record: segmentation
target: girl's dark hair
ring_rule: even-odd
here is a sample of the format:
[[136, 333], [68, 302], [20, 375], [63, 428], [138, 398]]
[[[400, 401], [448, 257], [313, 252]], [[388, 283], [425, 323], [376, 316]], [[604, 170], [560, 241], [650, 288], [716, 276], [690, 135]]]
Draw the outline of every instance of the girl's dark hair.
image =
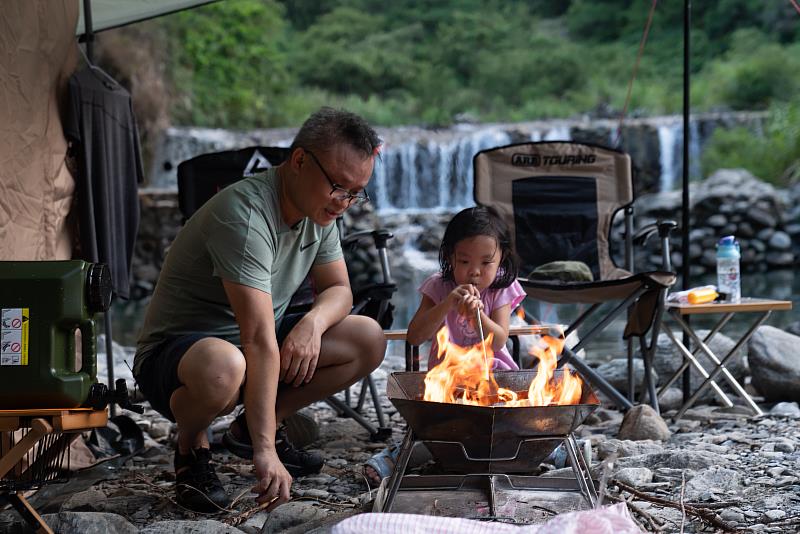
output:
[[478, 206], [462, 210], [453, 217], [446, 227], [439, 252], [439, 260], [442, 278], [449, 281], [454, 281], [453, 272], [453, 267], [450, 262], [455, 250], [456, 244], [464, 239], [479, 236], [489, 236], [495, 238], [502, 255], [496, 278], [490, 286], [491, 289], [505, 288], [511, 285], [518, 275], [519, 262], [512, 248], [510, 234], [508, 228], [495, 209], [487, 206]]

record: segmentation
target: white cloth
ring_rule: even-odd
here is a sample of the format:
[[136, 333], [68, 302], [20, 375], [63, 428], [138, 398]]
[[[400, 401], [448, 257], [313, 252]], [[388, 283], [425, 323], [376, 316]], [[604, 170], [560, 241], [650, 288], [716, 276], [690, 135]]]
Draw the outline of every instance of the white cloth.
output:
[[543, 524], [519, 526], [506, 523], [480, 521], [464, 519], [410, 514], [376, 513], [362, 514], [347, 518], [333, 527], [332, 534], [451, 534], [609, 534], [642, 534], [640, 530], [631, 517], [624, 503], [602, 507], [598, 509], [560, 514]]

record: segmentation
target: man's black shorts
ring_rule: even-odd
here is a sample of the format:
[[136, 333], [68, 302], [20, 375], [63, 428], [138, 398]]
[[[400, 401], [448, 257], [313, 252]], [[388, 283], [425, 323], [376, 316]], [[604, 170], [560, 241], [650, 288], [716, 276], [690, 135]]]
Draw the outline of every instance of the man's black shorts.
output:
[[[175, 420], [170, 408], [170, 399], [173, 392], [182, 385], [178, 378], [178, 365], [185, 352], [195, 343], [203, 338], [214, 337], [201, 333], [194, 333], [185, 335], [170, 337], [161, 342], [142, 363], [136, 378], [137, 385], [154, 409], [171, 421]], [[276, 333], [279, 347], [291, 330], [305, 314], [298, 313], [285, 316], [281, 322]]]

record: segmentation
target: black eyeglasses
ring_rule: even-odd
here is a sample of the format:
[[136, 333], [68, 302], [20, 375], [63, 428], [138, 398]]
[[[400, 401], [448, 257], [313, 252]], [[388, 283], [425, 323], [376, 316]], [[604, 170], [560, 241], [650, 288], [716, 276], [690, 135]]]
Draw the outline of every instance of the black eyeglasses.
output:
[[313, 153], [307, 149], [303, 149], [311, 157], [327, 180], [332, 188], [330, 194], [336, 201], [345, 202], [349, 205], [353, 203], [362, 204], [369, 201], [370, 198], [366, 190], [363, 190], [358, 193], [354, 194], [334, 182], [330, 177], [327, 172]]

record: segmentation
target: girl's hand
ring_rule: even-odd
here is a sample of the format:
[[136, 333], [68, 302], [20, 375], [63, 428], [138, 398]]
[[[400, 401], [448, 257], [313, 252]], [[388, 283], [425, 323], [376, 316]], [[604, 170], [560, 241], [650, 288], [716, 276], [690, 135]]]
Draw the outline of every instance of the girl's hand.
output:
[[474, 316], [478, 311], [483, 309], [484, 306], [480, 298], [480, 293], [475, 286], [468, 284], [463, 284], [465, 285], [458, 286], [451, 294], [458, 292], [460, 298], [456, 304], [459, 314], [466, 316]]

